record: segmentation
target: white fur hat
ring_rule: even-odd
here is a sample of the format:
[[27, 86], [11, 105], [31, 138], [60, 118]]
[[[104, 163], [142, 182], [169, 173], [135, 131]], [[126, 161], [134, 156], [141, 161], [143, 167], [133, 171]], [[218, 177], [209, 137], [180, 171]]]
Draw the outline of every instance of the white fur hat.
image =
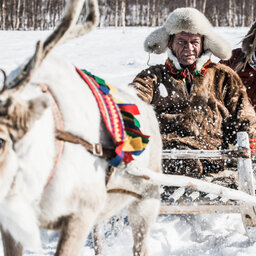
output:
[[186, 32], [194, 34], [199, 34], [204, 36], [204, 45], [203, 47], [205, 51], [208, 50], [214, 54], [217, 57], [221, 59], [229, 59], [231, 56], [231, 48], [229, 44], [222, 38], [214, 32], [213, 27], [207, 18], [201, 12], [196, 9], [192, 8], [178, 8], [169, 14], [166, 23], [161, 27], [152, 32], [146, 39], [144, 43], [144, 47], [145, 51], [160, 54], [166, 51], [170, 34], [176, 34], [182, 32]]

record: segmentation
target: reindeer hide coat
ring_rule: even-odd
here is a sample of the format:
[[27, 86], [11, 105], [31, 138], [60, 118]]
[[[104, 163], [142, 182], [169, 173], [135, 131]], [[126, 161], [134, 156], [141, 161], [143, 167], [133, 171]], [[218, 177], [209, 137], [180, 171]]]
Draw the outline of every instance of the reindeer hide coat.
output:
[[[256, 96], [255, 98], [256, 92], [256, 70], [254, 70], [247, 62], [245, 66], [241, 70], [237, 71], [237, 73], [242, 80], [243, 84], [245, 85], [247, 89], [247, 93], [252, 104], [254, 104], [253, 105], [256, 112]], [[235, 70], [236, 66], [243, 57], [244, 59], [244, 53], [243, 53], [241, 48], [237, 48], [232, 51], [232, 56], [229, 60], [225, 61], [221, 61], [221, 63], [226, 65], [230, 67]]]
[[248, 99], [245, 87], [236, 73], [225, 65], [212, 63], [205, 73], [193, 76], [193, 81], [189, 94], [188, 92], [185, 78], [174, 78], [165, 65], [159, 65], [153, 66], [145, 70], [138, 74], [131, 85], [136, 88], [139, 97], [148, 103], [153, 104], [160, 126], [164, 149], [177, 148], [206, 149], [210, 150], [225, 148], [230, 144], [235, 143], [237, 131], [245, 131], [249, 132], [250, 136], [255, 136], [256, 118], [254, 110]]

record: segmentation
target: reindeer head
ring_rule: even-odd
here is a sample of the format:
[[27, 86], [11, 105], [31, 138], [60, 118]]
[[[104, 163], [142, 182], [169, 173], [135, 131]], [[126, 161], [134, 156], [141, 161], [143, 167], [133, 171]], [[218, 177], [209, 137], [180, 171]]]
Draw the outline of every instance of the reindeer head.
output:
[[[23, 138], [33, 126], [36, 120], [40, 119], [45, 110], [49, 106], [49, 102], [47, 96], [42, 96], [29, 100], [22, 100], [19, 96], [20, 92], [29, 84], [32, 77], [43, 61], [54, 47], [61, 42], [80, 36], [89, 32], [92, 28], [96, 26], [98, 22], [98, 8], [96, 0], [87, 0], [87, 17], [84, 23], [79, 25], [76, 25], [79, 15], [83, 6], [84, 0], [72, 0], [69, 1], [64, 15], [59, 25], [47, 39], [43, 42], [39, 41], [36, 46], [36, 50], [34, 54], [24, 66], [21, 70], [18, 75], [8, 82], [5, 72], [2, 70], [4, 77], [4, 84], [2, 89], [0, 92], [0, 198], [6, 193], [6, 189], [2, 189], [10, 185], [12, 178], [16, 169], [16, 165], [14, 147], [15, 143]], [[3, 180], [7, 184], [3, 186]]]
[[7, 95], [5, 92], [0, 95], [0, 200], [5, 196], [13, 180], [14, 175], [18, 169], [18, 163], [15, 148], [16, 143], [20, 141], [27, 133], [33, 126], [36, 120], [40, 119], [46, 108], [50, 106], [48, 98], [44, 96], [35, 98], [28, 101], [20, 101], [11, 95]]
[[47, 97], [43, 96], [37, 97], [28, 101], [24, 101], [18, 100], [12, 96], [2, 97], [6, 95], [0, 95], [0, 127], [5, 125], [8, 129], [11, 137], [15, 142], [21, 139], [30, 129], [33, 125], [36, 120], [40, 119], [45, 109], [49, 107], [49, 101]]

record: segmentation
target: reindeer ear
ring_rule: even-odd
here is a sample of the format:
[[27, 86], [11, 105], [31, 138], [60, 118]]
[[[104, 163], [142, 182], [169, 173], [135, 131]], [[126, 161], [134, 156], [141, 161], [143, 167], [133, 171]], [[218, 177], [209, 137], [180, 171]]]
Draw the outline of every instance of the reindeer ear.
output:
[[32, 120], [32, 122], [39, 119], [41, 117], [45, 110], [46, 109], [50, 106], [50, 102], [47, 96], [40, 96], [38, 97], [28, 101], [28, 109], [30, 117], [30, 123]]

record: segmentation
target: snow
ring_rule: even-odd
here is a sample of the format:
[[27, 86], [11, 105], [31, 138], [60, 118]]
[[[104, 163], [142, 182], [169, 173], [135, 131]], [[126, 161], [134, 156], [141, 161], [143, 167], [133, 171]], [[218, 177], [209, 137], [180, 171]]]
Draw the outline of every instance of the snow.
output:
[[[250, 242], [245, 233], [241, 219], [240, 214], [229, 214], [215, 215], [181, 215], [159, 216], [156, 223], [153, 226], [150, 232], [149, 245], [149, 255], [152, 256], [189, 256], [209, 255], [218, 256], [241, 256], [245, 255], [250, 256], [255, 255], [256, 247], [256, 243]], [[152, 30], [152, 28], [127, 28], [123, 29], [107, 28], [99, 28], [85, 36], [58, 47], [54, 51], [80, 68], [85, 68], [92, 73], [103, 78], [112, 85], [125, 84], [131, 82], [135, 75], [143, 69], [147, 67], [147, 61], [151, 65], [159, 63], [164, 63], [166, 57], [165, 54], [159, 55], [149, 55], [143, 51], [143, 42], [145, 38]], [[44, 39], [51, 31], [29, 31], [25, 32], [17, 31], [0, 31], [0, 67], [9, 72], [20, 64], [33, 53], [35, 46], [35, 42], [40, 39]], [[108, 223], [105, 224], [105, 229], [106, 239], [103, 246], [105, 256], [128, 256], [132, 255], [132, 240], [130, 227], [119, 220], [112, 229]], [[228, 40], [233, 48], [241, 46], [241, 40], [248, 30], [248, 28], [219, 28], [215, 31]], [[58, 234], [55, 232], [42, 230], [41, 233], [43, 244], [43, 254], [32, 253], [26, 249], [25, 255], [54, 255]], [[94, 255], [91, 239], [88, 239], [81, 254], [90, 256]], [[0, 245], [0, 254], [2, 255], [2, 245]], [[217, 57], [212, 59], [218, 61]]]

